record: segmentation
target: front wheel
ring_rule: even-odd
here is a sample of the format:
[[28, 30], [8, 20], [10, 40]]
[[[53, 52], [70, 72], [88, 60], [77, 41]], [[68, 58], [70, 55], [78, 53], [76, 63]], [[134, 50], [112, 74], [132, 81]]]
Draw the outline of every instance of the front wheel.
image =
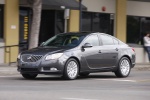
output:
[[72, 58], [70, 59], [66, 62], [63, 76], [65, 79], [72, 80], [76, 79], [78, 75], [79, 71], [79, 65], [77, 61], [74, 59]]
[[126, 77], [130, 74], [131, 68], [131, 64], [128, 58], [126, 57], [125, 57], [121, 58], [121, 60], [119, 62], [117, 71], [115, 73], [116, 76], [119, 77]]
[[35, 79], [36, 78], [38, 74], [22, 74], [22, 76], [26, 79]]

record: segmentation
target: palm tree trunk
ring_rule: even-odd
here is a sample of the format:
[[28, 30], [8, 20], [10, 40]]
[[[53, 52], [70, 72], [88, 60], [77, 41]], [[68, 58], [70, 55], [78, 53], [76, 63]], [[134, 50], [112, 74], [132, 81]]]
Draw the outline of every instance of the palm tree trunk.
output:
[[39, 36], [40, 27], [41, 17], [42, 4], [42, 0], [33, 0], [33, 6], [32, 4], [33, 12], [32, 22], [30, 35], [29, 42], [29, 49], [34, 48], [38, 46]]

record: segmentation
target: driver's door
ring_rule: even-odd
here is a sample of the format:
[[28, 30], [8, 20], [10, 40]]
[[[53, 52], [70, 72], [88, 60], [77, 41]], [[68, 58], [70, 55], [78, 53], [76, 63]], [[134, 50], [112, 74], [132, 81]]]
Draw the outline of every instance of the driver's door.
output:
[[100, 54], [99, 48], [99, 44], [100, 46], [99, 40], [97, 35], [89, 35], [91, 36], [87, 37], [83, 44], [83, 45], [87, 43], [91, 44], [92, 46], [93, 47], [81, 48], [83, 49], [82, 52], [82, 56], [86, 61], [87, 64], [89, 68], [99, 68], [100, 67], [100, 63], [99, 62], [101, 58], [102, 60], [101, 52]]

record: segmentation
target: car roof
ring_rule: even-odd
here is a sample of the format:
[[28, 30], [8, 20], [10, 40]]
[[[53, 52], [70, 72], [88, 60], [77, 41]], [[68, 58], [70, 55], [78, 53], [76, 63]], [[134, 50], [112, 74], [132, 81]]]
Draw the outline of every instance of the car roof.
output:
[[86, 31], [84, 32], [73, 32], [61, 33], [62, 34], [71, 35], [69, 34], [74, 35], [78, 35], [76, 34], [83, 35], [96, 34], [104, 34], [106, 33], [94, 32], [90, 32]]

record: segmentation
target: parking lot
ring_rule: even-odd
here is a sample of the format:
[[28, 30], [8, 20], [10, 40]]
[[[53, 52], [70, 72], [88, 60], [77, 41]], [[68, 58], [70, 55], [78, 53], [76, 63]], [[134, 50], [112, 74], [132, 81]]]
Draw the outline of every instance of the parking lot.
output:
[[34, 80], [27, 80], [23, 79], [19, 73], [11, 74], [10, 75], [6, 74], [0, 75], [0, 100], [149, 100], [150, 96], [150, 71], [148, 71], [132, 70], [132, 71], [129, 77], [125, 78], [118, 78], [113, 74], [115, 73], [97, 73], [91, 74], [87, 77], [79, 77], [75, 80], [71, 81], [64, 80], [60, 77], [58, 76], [48, 76], [40, 75]]

